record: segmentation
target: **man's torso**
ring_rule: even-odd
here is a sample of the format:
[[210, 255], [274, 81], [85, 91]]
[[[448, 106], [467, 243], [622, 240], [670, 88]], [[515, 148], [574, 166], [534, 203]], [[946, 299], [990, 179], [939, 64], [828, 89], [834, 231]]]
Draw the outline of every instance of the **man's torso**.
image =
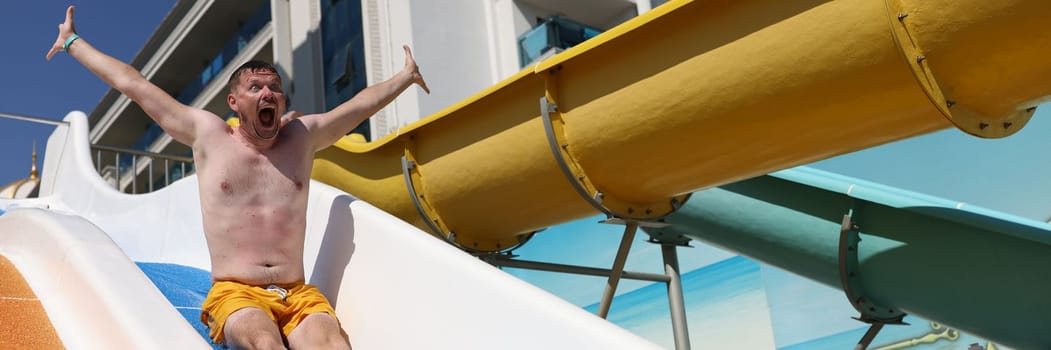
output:
[[249, 147], [237, 134], [236, 129], [206, 132], [199, 136], [194, 147], [204, 229], [211, 257], [213, 280], [228, 280], [255, 285], [280, 284], [304, 282], [303, 249], [305, 230], [305, 217], [313, 152], [307, 145], [306, 132], [299, 123], [292, 123], [281, 130], [275, 143], [271, 148], [261, 152]]

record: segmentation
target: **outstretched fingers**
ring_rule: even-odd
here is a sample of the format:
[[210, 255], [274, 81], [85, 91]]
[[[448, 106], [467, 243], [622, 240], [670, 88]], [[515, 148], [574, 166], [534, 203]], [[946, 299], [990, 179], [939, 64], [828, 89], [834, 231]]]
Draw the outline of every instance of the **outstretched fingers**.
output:
[[71, 5], [67, 7], [65, 22], [64, 24], [68, 24], [68, 25], [72, 26], [73, 20], [73, 16], [75, 8], [73, 5]]
[[57, 41], [56, 42], [47, 53], [46, 56], [46, 60], [50, 60], [54, 55], [56, 53], [62, 49], [62, 43]]
[[430, 93], [429, 89], [422, 75], [419, 71], [419, 68], [415, 61], [413, 57], [410, 49], [408, 45], [402, 45], [405, 52], [406, 59], [405, 68], [411, 72], [412, 76], [413, 82], [421, 87], [426, 93]]
[[64, 22], [58, 26], [59, 32], [57, 39], [48, 52], [46, 56], [46, 60], [50, 60], [54, 55], [56, 53], [64, 50], [63, 46], [66, 39], [76, 32], [75, 30], [73, 16], [75, 9], [75, 7], [71, 5], [67, 9]]

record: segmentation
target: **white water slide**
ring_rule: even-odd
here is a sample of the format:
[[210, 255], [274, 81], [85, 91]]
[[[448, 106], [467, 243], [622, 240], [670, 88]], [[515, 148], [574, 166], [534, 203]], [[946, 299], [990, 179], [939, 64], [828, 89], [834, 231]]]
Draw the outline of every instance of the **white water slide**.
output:
[[[208, 285], [209, 258], [203, 237], [196, 177], [187, 177], [161, 190], [141, 195], [120, 194], [98, 176], [90, 157], [86, 116], [73, 111], [49, 138], [39, 199], [0, 202], [0, 253], [16, 266], [43, 306], [59, 338], [67, 348], [170, 348], [174, 349], [209, 348], [200, 324], [193, 322], [202, 293], [189, 285]], [[315, 181], [311, 186], [308, 209], [305, 264], [306, 278], [331, 300], [355, 349], [491, 348], [512, 349], [568, 348], [575, 349], [645, 349], [657, 346], [590, 313], [503, 272], [339, 190]], [[163, 271], [153, 275], [143, 271]]]

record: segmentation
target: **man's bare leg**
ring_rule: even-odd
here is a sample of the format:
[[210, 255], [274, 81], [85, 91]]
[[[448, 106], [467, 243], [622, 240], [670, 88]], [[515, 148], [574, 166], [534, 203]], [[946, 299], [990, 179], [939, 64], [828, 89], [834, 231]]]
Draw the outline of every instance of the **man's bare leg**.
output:
[[275, 322], [270, 319], [264, 311], [251, 307], [247, 307], [236, 311], [228, 317], [224, 327], [225, 342], [231, 349], [285, 349], [280, 332]]
[[287, 337], [290, 349], [351, 349], [347, 339], [343, 337], [341, 329], [335, 319], [326, 313], [314, 313], [307, 316]]

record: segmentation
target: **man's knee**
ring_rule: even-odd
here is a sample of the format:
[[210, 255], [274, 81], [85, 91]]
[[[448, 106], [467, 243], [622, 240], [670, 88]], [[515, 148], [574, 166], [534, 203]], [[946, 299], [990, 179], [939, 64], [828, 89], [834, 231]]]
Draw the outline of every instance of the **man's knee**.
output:
[[335, 319], [327, 313], [315, 313], [307, 316], [288, 336], [288, 341], [290, 349], [350, 349], [349, 343]]
[[224, 326], [225, 343], [233, 349], [284, 349], [284, 342], [277, 326], [264, 311], [254, 308], [243, 308], [235, 312], [228, 317]]

